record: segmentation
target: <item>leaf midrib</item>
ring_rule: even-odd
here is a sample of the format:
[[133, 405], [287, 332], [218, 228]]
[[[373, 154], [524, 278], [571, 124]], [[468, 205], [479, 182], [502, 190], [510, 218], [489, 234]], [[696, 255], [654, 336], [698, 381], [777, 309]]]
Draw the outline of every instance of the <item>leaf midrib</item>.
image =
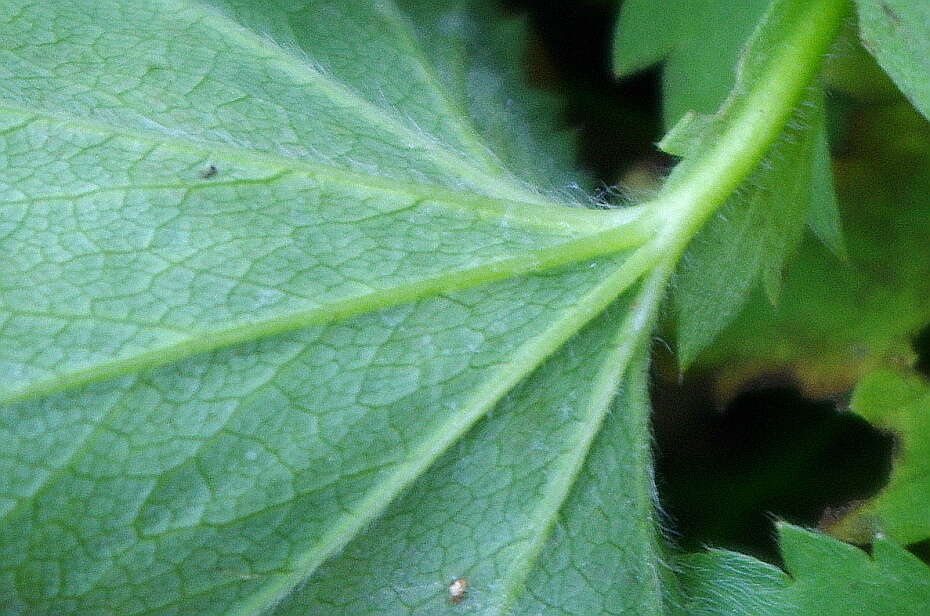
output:
[[524, 586], [550, 535], [554, 526], [589, 455], [595, 439], [599, 433], [621, 381], [628, 369], [631, 361], [647, 340], [663, 295], [670, 268], [670, 264], [656, 269], [646, 278], [631, 305], [630, 311], [614, 334], [608, 354], [602, 361], [594, 378], [595, 384], [587, 398], [584, 419], [569, 453], [560, 459], [557, 470], [548, 478], [547, 488], [539, 502], [529, 527], [535, 530], [535, 535], [518, 555], [501, 589], [502, 598], [496, 611], [502, 616], [508, 614], [520, 590]]
[[[646, 230], [634, 226], [616, 227], [592, 236], [584, 237], [514, 257], [493, 261], [452, 273], [416, 281], [333, 302], [323, 306], [276, 315], [262, 320], [240, 323], [228, 328], [209, 331], [192, 331], [186, 339], [123, 358], [82, 367], [50, 378], [35, 381], [19, 389], [9, 389], [0, 396], [0, 404], [8, 404], [117, 377], [126, 374], [175, 362], [193, 355], [252, 341], [313, 325], [331, 322], [394, 305], [533, 272], [539, 272], [580, 261], [617, 252], [644, 242]], [[630, 259], [632, 263], [649, 262], [656, 254], [656, 245], [646, 243], [636, 251]]]
[[99, 187], [68, 195], [37, 196], [0, 202], [9, 205], [54, 201], [70, 201], [110, 192], [151, 189], [196, 191], [221, 186], [268, 184], [301, 173], [320, 180], [400, 194], [413, 199], [425, 200], [450, 210], [464, 212], [565, 236], [564, 243], [516, 257], [504, 259], [338, 301], [325, 306], [271, 317], [262, 321], [240, 324], [218, 331], [189, 332], [191, 336], [206, 336], [210, 341], [198, 341], [191, 338], [121, 359], [85, 367], [0, 394], [0, 405], [116, 377], [138, 369], [158, 366], [198, 353], [360, 313], [423, 297], [534, 271], [541, 271], [588, 258], [612, 253], [645, 240], [644, 229], [624, 229], [624, 225], [634, 225], [645, 208], [631, 208], [606, 212], [552, 204], [548, 207], [526, 202], [509, 201], [425, 184], [414, 184], [346, 171], [340, 168], [231, 147], [207, 149], [203, 143], [155, 132], [148, 133], [117, 128], [109, 124], [54, 113], [0, 105], [0, 109], [23, 119], [4, 129], [3, 133], [26, 129], [31, 123], [63, 124], [79, 130], [98, 133], [107, 139], [120, 136], [145, 142], [154, 148], [172, 148], [176, 151], [196, 154], [206, 162], [224, 157], [228, 160], [240, 160], [252, 167], [267, 168], [270, 175], [259, 178], [238, 178], [231, 180], [198, 180], [191, 178], [189, 183], [154, 183]]
[[[255, 615], [278, 603], [332, 554], [341, 549], [387, 506], [393, 499], [427, 470], [448, 448], [456, 442], [505, 395], [570, 338], [614, 301], [620, 294], [636, 282], [653, 263], [655, 257], [634, 255], [574, 304], [564, 310], [559, 318], [552, 321], [552, 325], [516, 351], [495, 376], [490, 376], [455, 414], [420, 445], [412, 450], [405, 461], [400, 463], [392, 478], [383, 482], [381, 489], [372, 489], [355, 509], [363, 515], [345, 516], [322, 537], [315, 548], [305, 552], [294, 562], [292, 574], [283, 576], [273, 584], [265, 584], [260, 591], [230, 610], [229, 614]], [[638, 316], [632, 322], [643, 323], [647, 331], [650, 326], [642, 321], [639, 311], [634, 311]], [[616, 370], [616, 366], [609, 366], [608, 371]], [[605, 388], [600, 394], [609, 396]], [[646, 309], [655, 309], [646, 302]]]
[[[32, 123], [63, 124], [75, 129], [97, 133], [107, 137], [120, 136], [178, 152], [199, 155], [205, 163], [222, 159], [232, 162], [241, 162], [253, 168], [266, 168], [271, 175], [263, 178], [238, 178], [234, 180], [201, 180], [192, 176], [187, 184], [160, 183], [127, 185], [125, 189], [151, 188], [190, 188], [220, 185], [226, 182], [256, 183], [269, 182], [291, 173], [299, 173], [321, 180], [429, 200], [447, 206], [460, 205], [462, 211], [475, 212], [490, 217], [505, 217], [508, 222], [554, 232], [592, 232], [602, 229], [624, 209], [608, 212], [570, 206], [553, 201], [543, 201], [508, 199], [454, 189], [421, 182], [408, 182], [347, 170], [340, 167], [225, 145], [219, 145], [151, 132], [130, 130], [109, 124], [45, 110], [26, 109], [0, 99], [0, 111], [28, 117], [27, 121], [2, 129], [1, 134], [23, 129]], [[8, 200], [1, 203], [15, 203], [67, 197], [69, 196], [39, 196], [28, 199]], [[104, 191], [106, 187], [91, 191]]]

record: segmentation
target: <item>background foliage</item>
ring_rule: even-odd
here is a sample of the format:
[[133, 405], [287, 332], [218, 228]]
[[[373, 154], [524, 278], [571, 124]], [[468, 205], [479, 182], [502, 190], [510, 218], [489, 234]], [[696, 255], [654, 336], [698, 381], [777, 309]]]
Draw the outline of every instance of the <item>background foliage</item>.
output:
[[[697, 156], [732, 117], [714, 113], [735, 86], [735, 109], [767, 68], [767, 51], [791, 34], [805, 3], [703, 0], [549, 3], [434, 3], [192, 1], [36, 3], [16, 0], [0, 8], [2, 162], [0, 249], [11, 258], [0, 284], [0, 557], [0, 614], [344, 613], [769, 614], [923, 614], [930, 605], [930, 576], [921, 558], [928, 536], [927, 404], [930, 179], [927, 56], [930, 10], [921, 2], [860, 0], [826, 63], [763, 160], [691, 244], [671, 283], [671, 301], [659, 312], [667, 272], [646, 258], [652, 223], [628, 204], [651, 198], [676, 159]], [[650, 386], [656, 407], [657, 496], [651, 464]], [[447, 594], [455, 578], [469, 583], [462, 598]], [[656, 319], [660, 335], [651, 369], [648, 352]], [[585, 171], [574, 170], [576, 141]]]

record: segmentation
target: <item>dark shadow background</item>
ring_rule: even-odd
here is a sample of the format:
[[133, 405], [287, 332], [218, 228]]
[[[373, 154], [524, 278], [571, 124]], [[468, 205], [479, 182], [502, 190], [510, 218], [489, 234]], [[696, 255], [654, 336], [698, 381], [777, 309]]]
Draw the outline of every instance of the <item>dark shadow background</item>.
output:
[[[812, 528], [833, 512], [875, 493], [885, 482], [891, 469], [894, 439], [846, 412], [844, 400], [808, 400], [786, 375], [767, 375], [748, 385], [721, 409], [711, 397], [714, 374], [686, 374], [679, 382], [654, 375], [653, 393], [657, 483], [670, 539], [683, 549], [694, 550], [708, 545], [740, 550], [779, 564], [773, 524], [777, 518]], [[661, 136], [659, 67], [618, 82], [609, 68], [611, 39], [618, 3], [613, 1], [577, 0], [503, 0], [510, 11], [528, 16], [533, 36], [527, 54], [528, 69], [539, 87], [562, 93], [566, 99], [565, 124], [577, 130], [581, 162], [602, 186], [628, 180], [637, 168], [660, 167], [667, 163], [653, 145]], [[930, 325], [914, 340], [921, 357], [917, 368], [930, 377]], [[921, 558], [930, 558], [930, 542], [911, 547]], [[657, 344], [658, 362], [669, 351]]]

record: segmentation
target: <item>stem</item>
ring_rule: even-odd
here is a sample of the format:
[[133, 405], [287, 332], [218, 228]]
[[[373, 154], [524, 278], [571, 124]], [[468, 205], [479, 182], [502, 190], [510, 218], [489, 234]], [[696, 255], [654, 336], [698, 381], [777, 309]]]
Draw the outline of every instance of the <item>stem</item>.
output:
[[679, 164], [668, 179], [661, 194], [651, 205], [658, 222], [656, 248], [676, 261], [690, 240], [711, 214], [724, 203], [760, 162], [782, 131], [819, 69], [821, 61], [838, 32], [848, 7], [848, 0], [776, 0], [753, 39], [762, 49], [748, 50], [747, 56], [767, 56], [759, 66], [754, 66], [745, 81], [738, 79], [734, 93], [714, 119], [707, 139], [698, 153]]

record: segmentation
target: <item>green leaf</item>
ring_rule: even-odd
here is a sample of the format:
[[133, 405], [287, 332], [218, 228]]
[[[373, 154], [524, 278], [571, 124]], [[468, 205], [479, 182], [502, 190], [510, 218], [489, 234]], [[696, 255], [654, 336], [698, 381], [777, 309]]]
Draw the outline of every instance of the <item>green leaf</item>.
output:
[[861, 37], [864, 45], [912, 103], [926, 118], [930, 118], [930, 5], [921, 0], [856, 0], [858, 11]]
[[[735, 3], [727, 0], [676, 0], [659, 4], [653, 2], [633, 0], [623, 2], [616, 28], [613, 52], [614, 70], [618, 76], [626, 76], [663, 59], [663, 103], [665, 124], [672, 129], [659, 145], [664, 151], [683, 157], [697, 141], [696, 136], [709, 122], [704, 115], [715, 113], [736, 84], [738, 72], [746, 70], [744, 42], [754, 30], [771, 2], [767, 0], [755, 0]], [[773, 173], [792, 179], [792, 187], [798, 178], [804, 178], [811, 205], [808, 216], [808, 224], [817, 236], [840, 257], [844, 255], [841, 227], [833, 187], [823, 105], [819, 101], [814, 108], [803, 110], [789, 138], [813, 143], [814, 152], [803, 156], [771, 156], [768, 164], [785, 169], [773, 169]], [[768, 189], [754, 195], [761, 207], [772, 209], [786, 206], [787, 198]], [[766, 286], [770, 296], [776, 295], [782, 260], [775, 259], [767, 269]], [[727, 235], [740, 235], [739, 220]], [[783, 240], [789, 246], [795, 241], [793, 232]], [[734, 310], [726, 310], [722, 322], [732, 318]], [[745, 289], [734, 294], [745, 301]], [[745, 191], [755, 191], [755, 186], [748, 186]], [[691, 121], [692, 113], [699, 121]], [[758, 177], [750, 183], [762, 181]]]
[[[800, 106], [779, 143], [773, 146], [761, 168], [746, 183], [717, 218], [709, 222], [687, 254], [675, 285], [678, 320], [679, 365], [686, 367], [740, 313], [756, 281], [761, 279], [770, 301], [778, 302], [784, 264], [799, 242], [805, 223], [833, 251], [842, 256], [844, 249], [827, 145], [822, 92]], [[709, 115], [721, 105], [738, 78], [737, 91], [753, 81], [760, 60], [741, 47], [770, 3], [764, 2], [733, 3], [716, 0], [679, 0], [668, 5], [634, 1], [623, 3], [615, 34], [614, 63], [616, 73], [624, 75], [665, 58], [663, 73], [665, 117], [667, 126], [681, 118], [659, 145], [667, 152], [686, 157], [711, 140], [721, 119]]]
[[[48, 6], [7, 3], [0, 27], [7, 73], [0, 94], [4, 166], [0, 246], [9, 257], [1, 281], [0, 409], [0, 596], [10, 609], [35, 613], [253, 613], [278, 605], [325, 560], [338, 552], [416, 480], [436, 481], [444, 472], [423, 473], [511, 390], [649, 268], [649, 261], [623, 252], [649, 238], [634, 222], [642, 209], [598, 213], [559, 205], [529, 182], [548, 180], [567, 155], [539, 155], [547, 101], [518, 88], [488, 48], [489, 37], [513, 43], [514, 24], [494, 33], [485, 10], [435, 11], [412, 2], [404, 15], [387, 4], [333, 2], [294, 9], [287, 3], [102, 3], [76, 0]], [[546, 463], [539, 479], [558, 478], [558, 491], [527, 502], [539, 522], [508, 577], [515, 590], [564, 542], [546, 543], [594, 442], [627, 362], [642, 351], [663, 286], [661, 276], [610, 349], [595, 333], [565, 350], [574, 377], [558, 375], [552, 391], [586, 400], [577, 417], [548, 427], [582, 446]], [[617, 520], [631, 554], [655, 559], [641, 367], [625, 419], [605, 435], [626, 457], [630, 514]], [[590, 529], [599, 519], [583, 498], [570, 528]], [[610, 480], [615, 459], [584, 467], [598, 480]], [[642, 596], [659, 596], [658, 581], [640, 580]], [[619, 308], [600, 321], [600, 331], [625, 318]], [[503, 404], [525, 407], [526, 388]], [[578, 556], [596, 548], [579, 540], [571, 546]], [[603, 579], [584, 594], [608, 593]], [[368, 32], [364, 45], [345, 45]], [[467, 522], [484, 527], [479, 511]], [[552, 373], [535, 381], [544, 391]], [[520, 543], [503, 532], [504, 545]]]
[[[776, 303], [779, 295], [783, 265], [800, 240], [808, 212], [817, 211], [827, 237], [831, 232], [831, 218], [817, 198], [824, 196], [810, 194], [812, 184], [808, 175], [795, 175], [797, 170], [811, 169], [812, 162], [817, 156], [817, 136], [823, 131], [803, 129], [788, 130], [773, 147], [765, 161], [750, 179], [742, 193], [737, 193], [715, 218], [702, 229], [685, 255], [674, 286], [678, 320], [678, 348], [680, 365], [684, 368], [690, 365], [701, 351], [737, 316], [748, 298], [753, 285], [761, 280], [771, 302]], [[820, 101], [815, 101], [811, 112], [803, 104], [792, 121], [796, 126], [806, 126], [806, 112], [821, 120]]]
[[663, 590], [660, 578], [643, 573], [662, 569], [654, 517], [651, 474], [641, 461], [649, 456], [648, 410], [643, 356], [637, 360], [611, 404], [616, 372], [625, 364], [631, 332], [627, 326], [616, 332], [616, 323], [626, 310], [624, 303], [606, 312], [508, 396], [374, 524], [317, 572], [300, 591], [277, 606], [277, 613], [287, 614], [299, 608], [310, 613], [344, 614], [409, 613], [438, 614], [449, 608], [447, 587], [452, 580], [464, 578], [469, 585], [463, 606], [471, 614], [600, 613], [629, 610], [645, 614], [659, 613]]
[[524, 82], [525, 65], [522, 51], [528, 46], [526, 27], [521, 20], [504, 20], [494, 3], [482, 2], [459, 3], [425, 2], [421, 0], [401, 0], [398, 4], [413, 19], [417, 34], [445, 91], [458, 102], [462, 112], [469, 117], [482, 139], [504, 163], [524, 180], [561, 196], [569, 188], [575, 189], [581, 178], [575, 167], [574, 131], [560, 130], [563, 101], [558, 97], [527, 88]]
[[867, 375], [857, 386], [849, 408], [880, 429], [894, 435], [896, 439], [894, 466], [888, 483], [879, 494], [851, 510], [828, 529], [831, 533], [846, 540], [861, 541], [877, 532], [886, 534], [902, 544], [916, 543], [930, 538], [930, 513], [926, 504], [930, 501], [930, 388], [920, 376], [904, 375], [888, 370], [882, 370]]
[[743, 312], [699, 360], [704, 369], [713, 365], [724, 370], [724, 389], [730, 390], [762, 373], [791, 373], [813, 396], [831, 396], [850, 391], [861, 377], [876, 368], [907, 366], [915, 360], [911, 340], [930, 320], [930, 304], [925, 300], [930, 294], [930, 253], [926, 248], [926, 231], [930, 218], [930, 125], [909, 106], [902, 104], [858, 111], [862, 115], [861, 126], [848, 145], [849, 153], [838, 161], [836, 174], [839, 199], [844, 213], [844, 229], [850, 249], [848, 260], [841, 262], [814, 241], [803, 241], [795, 260], [787, 267], [781, 300], [775, 308], [759, 289], [753, 292]]
[[685, 157], [695, 152], [702, 142], [705, 132], [709, 130], [714, 120], [713, 116], [689, 111], [666, 133], [657, 145], [663, 151], [674, 156]]
[[813, 150], [811, 158], [811, 173], [808, 189], [809, 208], [807, 215], [807, 225], [818, 239], [836, 256], [844, 260], [848, 258], [843, 233], [839, 205], [834, 186], [834, 176], [831, 166], [831, 159], [827, 138], [825, 117], [820, 116], [813, 128]]
[[737, 62], [744, 44], [769, 6], [771, 0], [752, 0], [735, 3], [723, 0], [674, 0], [660, 4], [646, 0], [628, 0], [622, 4], [616, 28], [613, 51], [614, 71], [619, 76], [628, 75], [663, 60], [663, 107], [666, 126], [672, 126], [687, 112], [714, 113], [735, 85]]
[[[557, 206], [510, 172], [488, 150], [466, 116], [458, 116], [413, 44], [407, 24], [391, 10], [337, 5], [321, 13], [349, 30], [364, 26], [380, 35], [360, 52], [385, 55], [391, 45], [398, 60], [378, 81], [355, 75], [345, 60], [337, 29], [290, 42], [272, 26], [308, 16], [253, 3], [233, 14], [267, 33], [263, 38], [217, 10], [201, 6], [170, 14], [140, 8], [117, 16], [117, 8], [79, 3], [55, 5], [76, 33], [53, 46], [43, 44], [55, 25], [34, 7], [24, 8], [2, 28], [16, 78], [7, 80], [1, 120], [8, 159], [3, 198], [3, 249], [13, 260], [3, 281], [5, 340], [0, 359], [0, 400], [82, 384], [241, 341], [527, 271], [611, 251], [610, 243], [593, 238], [611, 225], [597, 212]], [[97, 37], [95, 24], [113, 22], [134, 34]], [[73, 86], [77, 70], [99, 82], [94, 88]], [[621, 229], [615, 248], [644, 239]], [[402, 83], [420, 93], [404, 109]], [[134, 44], [138, 52], [126, 58], [125, 49]]]
[[871, 556], [861, 550], [828, 537], [783, 523], [779, 528], [780, 544], [788, 575], [773, 566], [741, 554], [716, 550], [683, 558], [683, 584], [689, 599], [681, 611], [688, 616], [737, 615], [793, 616], [844, 616], [850, 614], [877, 616], [920, 616], [930, 610], [930, 571], [925, 564], [883, 536], [874, 538]]
[[[658, 614], [674, 581], [660, 565], [645, 422], [645, 354], [654, 320], [675, 261], [696, 230], [759, 161], [800, 100], [844, 14], [839, 0], [779, 0], [748, 63], [750, 78], [713, 127], [721, 141], [703, 147], [676, 169], [661, 199], [640, 208], [593, 212], [559, 203], [557, 186], [537, 187], [566, 156], [539, 150], [546, 140], [546, 101], [519, 87], [509, 109], [504, 95], [516, 82], [493, 50], [512, 41], [513, 27], [496, 34], [480, 2], [438, 13], [426, 3], [340, 2], [61, 1], [50, 5], [17, 0], [2, 7], [0, 247], [9, 260], [0, 281], [0, 595], [8, 612], [42, 614], [211, 614], [302, 613], [310, 604], [344, 612], [444, 610], [523, 611], [611, 611], [618, 602]], [[349, 597], [333, 579], [366, 567], [370, 573]], [[535, 421], [541, 428], [525, 435], [534, 457], [502, 440]], [[472, 580], [465, 592], [447, 600], [452, 575]], [[443, 499], [464, 506], [458, 511], [424, 504]]]
[[10, 467], [21, 469], [7, 480], [3, 556], [7, 572], [2, 592], [40, 610], [85, 612], [106, 607], [122, 614], [176, 608], [201, 614], [268, 606], [344, 544], [506, 392], [551, 345], [565, 325], [557, 315], [569, 316], [584, 299], [577, 291], [590, 287], [610, 262], [560, 275], [514, 281], [366, 315], [200, 356], [114, 382], [11, 406], [3, 413]]

